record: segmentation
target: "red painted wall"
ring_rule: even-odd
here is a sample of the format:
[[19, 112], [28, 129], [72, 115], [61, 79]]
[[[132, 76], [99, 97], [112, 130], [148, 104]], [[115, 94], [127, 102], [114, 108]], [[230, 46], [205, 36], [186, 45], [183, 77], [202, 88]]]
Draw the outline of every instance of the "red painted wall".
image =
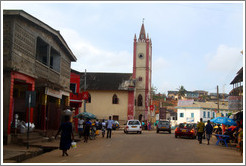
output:
[[71, 71], [70, 79], [70, 83], [76, 83], [76, 93], [79, 93], [80, 85], [80, 75], [79, 75], [75, 73], [72, 73]]
[[134, 119], [134, 91], [128, 91], [128, 115], [127, 113], [128, 120], [133, 119]]
[[149, 102], [148, 104], [149, 101], [148, 101], [149, 85], [149, 39], [146, 39], [146, 78], [145, 93], [145, 116], [146, 120], [148, 118], [147, 113], [148, 115], [148, 106]]
[[[75, 114], [76, 116], [79, 112], [79, 107], [81, 107], [81, 102], [79, 102], [71, 101], [72, 100], [78, 100], [76, 101], [81, 100], [82, 102], [82, 94], [80, 92], [80, 75], [79, 75], [75, 73], [71, 72], [70, 79], [70, 83], [75, 83], [76, 85], [76, 93], [79, 95], [76, 95], [72, 93], [70, 93], [70, 105], [71, 106], [75, 107]], [[74, 122], [75, 130], [78, 131], [78, 119], [76, 118], [75, 117]]]

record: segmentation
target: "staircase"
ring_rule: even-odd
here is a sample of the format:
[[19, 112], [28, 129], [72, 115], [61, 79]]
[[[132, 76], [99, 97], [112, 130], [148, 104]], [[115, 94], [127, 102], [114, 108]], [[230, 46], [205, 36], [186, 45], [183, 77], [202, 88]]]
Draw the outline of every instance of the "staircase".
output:
[[[34, 144], [38, 142], [42, 142], [49, 141], [49, 138], [48, 137], [44, 137], [44, 136], [43, 132], [38, 130], [35, 130], [29, 133], [29, 145]], [[27, 139], [27, 133], [19, 133], [16, 135], [12, 135], [12, 142], [16, 144], [25, 145], [27, 145], [28, 140]]]

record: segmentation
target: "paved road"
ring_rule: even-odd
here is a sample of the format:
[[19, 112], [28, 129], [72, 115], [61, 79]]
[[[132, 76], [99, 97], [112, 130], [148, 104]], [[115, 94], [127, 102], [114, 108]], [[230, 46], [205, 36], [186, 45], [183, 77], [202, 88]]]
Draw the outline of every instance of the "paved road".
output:
[[243, 163], [243, 158], [238, 151], [233, 148], [228, 148], [215, 145], [215, 138], [212, 139], [211, 145], [207, 145], [205, 140], [200, 146], [197, 140], [180, 138], [174, 138], [174, 134], [163, 133], [157, 134], [153, 131], [144, 131], [143, 134], [124, 134], [123, 131], [114, 131], [111, 139], [102, 138], [100, 137], [95, 140], [89, 141], [87, 144], [82, 141], [78, 143], [78, 148], [68, 150], [69, 156], [63, 157], [62, 158], [60, 150], [55, 150], [25, 161], [25, 163]]

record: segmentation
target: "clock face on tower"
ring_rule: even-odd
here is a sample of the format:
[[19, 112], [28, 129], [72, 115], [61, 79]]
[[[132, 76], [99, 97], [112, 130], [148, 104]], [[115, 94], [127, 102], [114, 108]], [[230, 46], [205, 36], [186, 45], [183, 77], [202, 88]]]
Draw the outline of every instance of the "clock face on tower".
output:
[[144, 55], [141, 53], [137, 56], [141, 59], [143, 59]]

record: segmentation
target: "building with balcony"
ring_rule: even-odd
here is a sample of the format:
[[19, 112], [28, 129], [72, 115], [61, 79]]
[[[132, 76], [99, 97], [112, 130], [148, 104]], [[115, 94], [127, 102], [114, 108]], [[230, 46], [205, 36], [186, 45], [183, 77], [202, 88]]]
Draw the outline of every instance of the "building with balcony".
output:
[[48, 25], [22, 10], [3, 10], [3, 97], [3, 129], [4, 143], [10, 142], [12, 133], [11, 126], [13, 124], [15, 114], [19, 114], [19, 120], [26, 122], [28, 121], [28, 110], [25, 104], [26, 91], [36, 91], [36, 106], [30, 110], [30, 122], [35, 124], [35, 128], [46, 132], [50, 130], [57, 130], [61, 121], [61, 110], [69, 106], [70, 80], [71, 62], [76, 61], [76, 58], [59, 32]]

